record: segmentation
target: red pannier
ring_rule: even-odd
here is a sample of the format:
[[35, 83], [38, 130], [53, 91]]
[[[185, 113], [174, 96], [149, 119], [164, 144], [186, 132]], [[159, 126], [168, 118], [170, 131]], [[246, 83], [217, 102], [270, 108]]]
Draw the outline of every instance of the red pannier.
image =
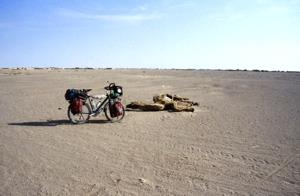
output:
[[123, 106], [121, 102], [118, 101], [116, 102], [112, 105], [111, 104], [110, 111], [111, 117], [117, 117], [123, 115]]
[[82, 112], [83, 100], [79, 98], [76, 98], [72, 100], [71, 105], [70, 104], [72, 114], [74, 114], [74, 115]]

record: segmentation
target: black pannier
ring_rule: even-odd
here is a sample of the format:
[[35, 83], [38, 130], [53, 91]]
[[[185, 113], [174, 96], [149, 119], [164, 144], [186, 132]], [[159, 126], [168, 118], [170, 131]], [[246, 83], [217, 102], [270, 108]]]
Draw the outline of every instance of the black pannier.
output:
[[71, 101], [75, 99], [75, 98], [86, 99], [87, 97], [87, 93], [85, 91], [76, 89], [67, 89], [66, 93], [65, 94], [65, 99], [69, 101]]
[[65, 94], [65, 99], [69, 101], [75, 99], [78, 93], [78, 90], [74, 89], [67, 89], [66, 93]]

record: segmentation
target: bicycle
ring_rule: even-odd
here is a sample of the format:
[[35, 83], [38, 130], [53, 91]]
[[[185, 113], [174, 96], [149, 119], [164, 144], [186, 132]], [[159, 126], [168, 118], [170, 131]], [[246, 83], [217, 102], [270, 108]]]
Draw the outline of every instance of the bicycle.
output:
[[[123, 94], [123, 90], [121, 86], [116, 86], [115, 83], [111, 83], [107, 86], [103, 88], [107, 91], [105, 95], [99, 96], [87, 95], [93, 89], [83, 89], [79, 90], [73, 89], [68, 89], [64, 97], [69, 101], [70, 105], [68, 107], [67, 115], [72, 124], [81, 124], [85, 123], [89, 121], [90, 117], [94, 117], [98, 115], [103, 111], [104, 111], [106, 118], [111, 122], [120, 122], [124, 118], [125, 114], [125, 108], [121, 101], [121, 97]], [[80, 101], [79, 105], [80, 109], [74, 112], [73, 105], [75, 101]], [[69, 98], [67, 94], [70, 90], [75, 92], [74, 98]]]

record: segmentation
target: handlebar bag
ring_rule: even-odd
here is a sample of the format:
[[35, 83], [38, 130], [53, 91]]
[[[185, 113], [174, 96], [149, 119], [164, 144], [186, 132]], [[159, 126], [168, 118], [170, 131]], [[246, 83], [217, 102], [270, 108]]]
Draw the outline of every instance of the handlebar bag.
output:
[[119, 97], [123, 95], [123, 90], [121, 86], [115, 86], [110, 90], [112, 90], [111, 94], [111, 98], [114, 98], [112, 99]]

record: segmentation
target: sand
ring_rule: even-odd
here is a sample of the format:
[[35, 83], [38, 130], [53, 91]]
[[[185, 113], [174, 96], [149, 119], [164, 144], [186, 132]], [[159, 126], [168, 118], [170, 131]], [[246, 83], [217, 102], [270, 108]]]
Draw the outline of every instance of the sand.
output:
[[[300, 73], [249, 72], [172, 70], [0, 70], [0, 195], [112, 195], [300, 195]], [[72, 125], [68, 122], [66, 111], [68, 104], [63, 98], [66, 88], [93, 88], [92, 94], [103, 94], [107, 79], [123, 86], [125, 94], [123, 100], [125, 104], [137, 100], [151, 101], [154, 94], [167, 93], [182, 95], [200, 103], [195, 112], [176, 113], [164, 111], [160, 112], [141, 112], [127, 111], [122, 123], [108, 123], [103, 115], [91, 119], [90, 123], [81, 125]]]

